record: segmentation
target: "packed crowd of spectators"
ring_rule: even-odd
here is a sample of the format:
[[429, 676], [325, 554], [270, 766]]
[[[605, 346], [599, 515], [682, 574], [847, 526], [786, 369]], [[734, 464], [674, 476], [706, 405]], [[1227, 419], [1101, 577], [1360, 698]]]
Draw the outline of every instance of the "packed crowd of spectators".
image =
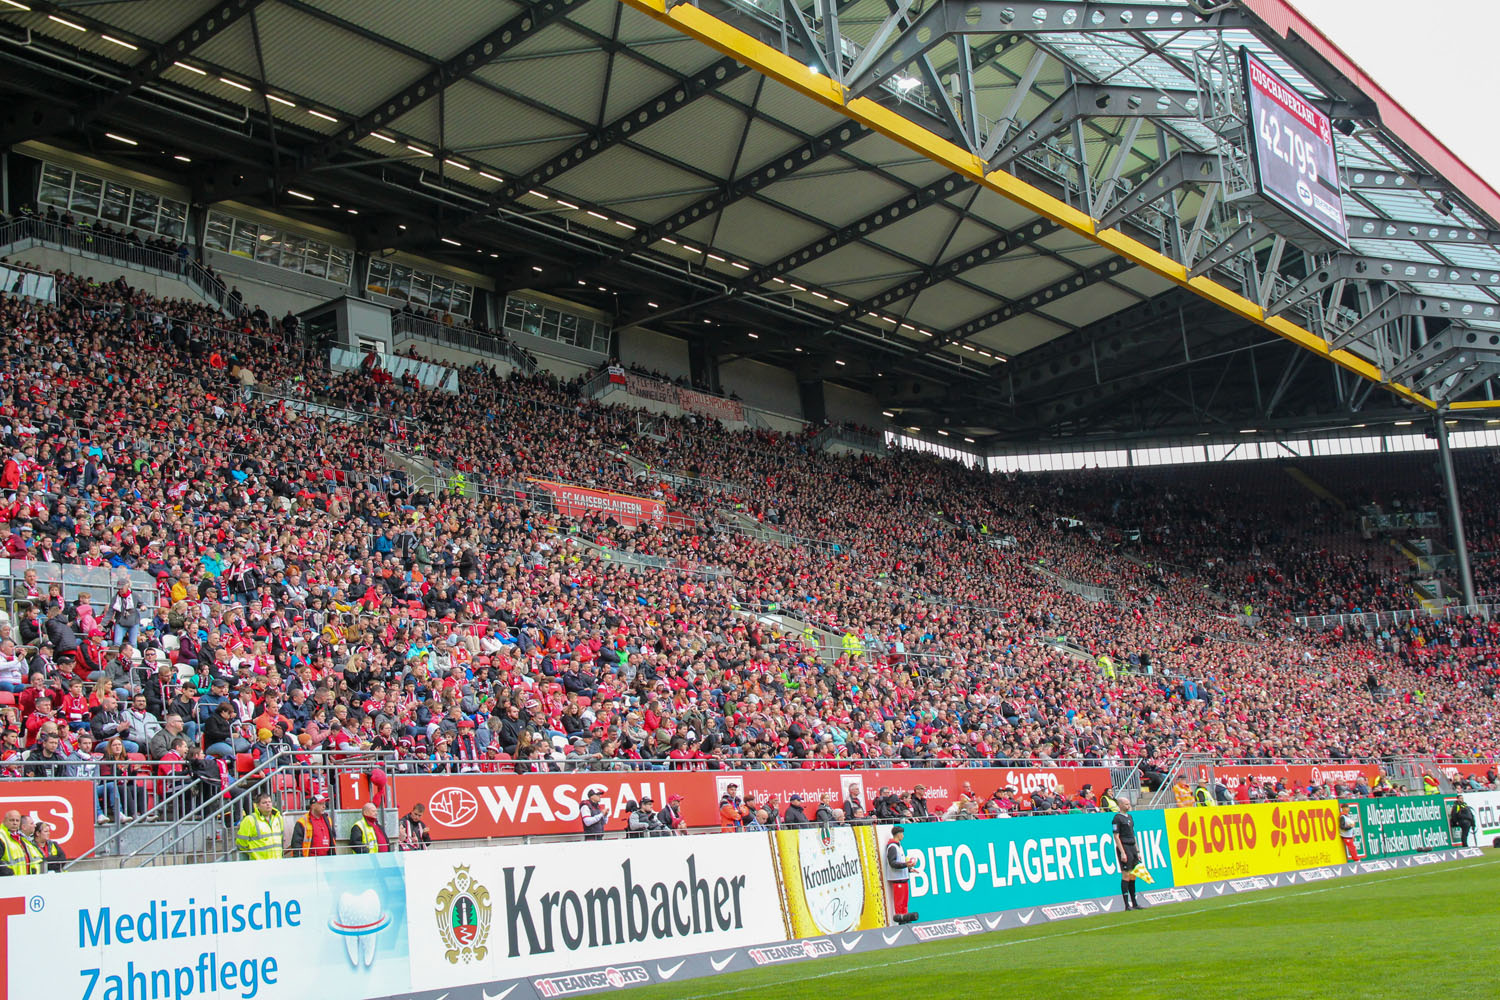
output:
[[[954, 765], [976, 761], [1117, 764], [1198, 752], [1249, 760], [1495, 754], [1496, 627], [1483, 621], [1423, 622], [1397, 633], [1303, 635], [1277, 621], [1246, 630], [1210, 576], [1148, 564], [1065, 520], [1054, 482], [992, 476], [919, 454], [832, 455], [811, 446], [812, 433], [732, 432], [697, 416], [664, 421], [661, 434], [641, 436], [634, 411], [581, 398], [577, 381], [503, 375], [480, 364], [462, 371], [456, 395], [362, 369], [336, 373], [289, 328], [256, 311], [236, 320], [195, 302], [154, 300], [120, 281], [101, 284], [60, 275], [60, 306], [0, 297], [0, 491], [11, 559], [149, 573], [155, 589], [78, 596], [23, 584], [14, 621], [0, 627], [0, 775], [100, 774], [99, 811], [133, 816], [163, 791], [122, 768], [134, 756], [211, 796], [233, 783], [235, 762], [373, 750], [405, 770], [757, 766]], [[532, 477], [655, 498], [683, 518], [631, 526], [604, 513], [569, 519], [518, 487]], [[416, 481], [391, 469], [388, 451], [465, 473], [464, 483]], [[1088, 603], [1038, 569], [1110, 584], [1121, 601]], [[820, 654], [815, 630], [849, 637], [842, 655]], [[724, 510], [778, 529], [776, 534], [739, 531]], [[810, 633], [774, 627], [770, 612], [810, 625]], [[1183, 516], [1179, 538], [1218, 529]], [[335, 404], [343, 415], [322, 415], [305, 401]], [[657, 557], [646, 569], [620, 555]]]

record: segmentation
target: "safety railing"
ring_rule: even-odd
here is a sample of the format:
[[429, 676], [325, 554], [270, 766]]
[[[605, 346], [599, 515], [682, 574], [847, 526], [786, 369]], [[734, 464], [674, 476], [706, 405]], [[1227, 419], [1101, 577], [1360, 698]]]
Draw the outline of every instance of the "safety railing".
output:
[[529, 375], [535, 373], [539, 366], [535, 358], [504, 335], [463, 326], [445, 324], [403, 311], [395, 311], [390, 318], [393, 341], [411, 340], [456, 348], [504, 361]]
[[27, 241], [87, 257], [119, 263], [128, 267], [179, 279], [192, 286], [221, 309], [233, 315], [242, 316], [248, 311], [245, 305], [216, 274], [182, 251], [172, 251], [148, 246], [106, 234], [86, 225], [66, 226], [36, 217], [20, 217], [0, 225], [0, 246], [15, 252], [23, 252], [22, 242]]
[[1371, 632], [1386, 628], [1434, 620], [1453, 620], [1458, 618], [1479, 617], [1487, 619], [1500, 615], [1500, 604], [1448, 605], [1432, 611], [1424, 608], [1417, 608], [1392, 611], [1300, 616], [1292, 619], [1297, 626], [1314, 631], [1326, 631], [1342, 626], [1346, 628], [1358, 625]]
[[[356, 793], [370, 788], [370, 777], [377, 769], [383, 774], [394, 765], [395, 754], [379, 751], [329, 751], [285, 750], [256, 759], [242, 752], [226, 764], [229, 773], [223, 782], [213, 778], [217, 770], [209, 771], [210, 781], [191, 771], [170, 775], [152, 773], [148, 764], [144, 777], [133, 775], [127, 779], [138, 783], [172, 781], [158, 800], [148, 802], [149, 788], [129, 792], [139, 798], [139, 813], [97, 842], [93, 849], [69, 861], [68, 868], [105, 857], [115, 858], [121, 867], [143, 867], [163, 863], [213, 862], [235, 857], [235, 825], [262, 792], [270, 794], [276, 809], [288, 816], [306, 811], [314, 796], [328, 795], [329, 809], [349, 808], [377, 798]], [[382, 794], [377, 804], [384, 812], [386, 805]]]

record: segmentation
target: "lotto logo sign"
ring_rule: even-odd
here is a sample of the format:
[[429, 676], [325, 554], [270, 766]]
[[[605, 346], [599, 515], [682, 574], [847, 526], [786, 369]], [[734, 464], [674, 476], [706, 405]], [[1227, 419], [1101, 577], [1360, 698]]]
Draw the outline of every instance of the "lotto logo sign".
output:
[[1337, 833], [1337, 804], [1329, 802], [1299, 802], [1166, 810], [1174, 884], [1178, 886], [1242, 879], [1339, 864], [1344, 860]]
[[1338, 835], [1336, 821], [1331, 813], [1284, 808], [1278, 805], [1273, 808], [1272, 819], [1271, 846], [1275, 848], [1292, 847], [1334, 840]]
[[1206, 854], [1217, 854], [1236, 850], [1253, 849], [1257, 842], [1257, 830], [1253, 816], [1239, 811], [1226, 813], [1204, 810], [1201, 814], [1183, 810], [1176, 826], [1180, 835], [1175, 854], [1180, 858], [1192, 858], [1200, 852]]

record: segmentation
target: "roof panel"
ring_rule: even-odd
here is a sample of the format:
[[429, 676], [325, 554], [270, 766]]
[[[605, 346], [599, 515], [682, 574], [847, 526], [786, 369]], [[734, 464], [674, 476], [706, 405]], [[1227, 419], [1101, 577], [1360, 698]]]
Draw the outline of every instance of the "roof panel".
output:
[[1050, 319], [1078, 326], [1083, 326], [1104, 318], [1137, 303], [1138, 299], [1126, 292], [1104, 283], [1096, 283], [1081, 292], [1065, 296], [1042, 307], [1039, 312]]
[[715, 178], [726, 178], [730, 173], [747, 119], [745, 115], [722, 102], [703, 95], [633, 135], [633, 141], [636, 145], [703, 171]]
[[[363, 113], [383, 97], [404, 87], [423, 73], [426, 64], [397, 53], [389, 48], [329, 26], [311, 16], [281, 4], [267, 4], [259, 8], [257, 15], [268, 82], [349, 113]], [[316, 58], [309, 58], [309, 52], [317, 52]]]
[[731, 254], [751, 263], [764, 263], [778, 258], [819, 237], [823, 231], [820, 227], [757, 201], [744, 200], [728, 206], [724, 211], [717, 230], [716, 245]]
[[523, 8], [507, 0], [444, 0], [441, 17], [415, 16], [409, 0], [309, 0], [308, 4], [361, 28], [393, 40], [407, 48], [422, 52], [438, 60], [444, 60], [513, 18]]
[[[679, 170], [635, 149], [618, 145], [570, 169], [550, 183], [549, 187], [565, 195], [570, 194], [581, 200], [601, 204], [633, 199], [648, 199], [663, 193], [676, 191], [702, 183], [693, 175]], [[657, 202], [648, 209], [644, 204], [637, 206], [642, 214], [633, 216], [649, 223], [666, 216], [667, 207]]]
[[[609, 55], [595, 49], [589, 52], [552, 56], [544, 66], [529, 61], [500, 63], [485, 67], [478, 76], [547, 110], [555, 110], [566, 116], [592, 125], [597, 121], [601, 94], [609, 64]], [[507, 127], [506, 119], [496, 116], [495, 132], [502, 135]]]
[[971, 339], [988, 345], [994, 350], [1013, 358], [1017, 355], [1048, 342], [1071, 331], [1066, 326], [1038, 314], [1028, 314], [990, 328]]
[[893, 201], [905, 193], [904, 189], [893, 183], [868, 174], [844, 175], [805, 176], [799, 173], [777, 181], [761, 193], [769, 199], [827, 222], [831, 228], [836, 228], [862, 216], [875, 208]]
[[955, 228], [962, 217], [957, 211], [942, 202], [889, 225], [872, 235], [869, 240], [877, 245], [917, 260], [932, 262], [946, 249]]

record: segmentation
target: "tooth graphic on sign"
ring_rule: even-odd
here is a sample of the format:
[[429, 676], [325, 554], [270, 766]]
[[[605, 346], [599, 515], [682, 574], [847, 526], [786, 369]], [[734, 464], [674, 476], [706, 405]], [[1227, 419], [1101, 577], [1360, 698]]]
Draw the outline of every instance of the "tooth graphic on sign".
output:
[[330, 930], [344, 937], [346, 951], [352, 968], [369, 967], [374, 963], [378, 933], [391, 923], [390, 915], [383, 912], [381, 899], [373, 888], [358, 894], [343, 892], [338, 899], [336, 916], [328, 924]]

